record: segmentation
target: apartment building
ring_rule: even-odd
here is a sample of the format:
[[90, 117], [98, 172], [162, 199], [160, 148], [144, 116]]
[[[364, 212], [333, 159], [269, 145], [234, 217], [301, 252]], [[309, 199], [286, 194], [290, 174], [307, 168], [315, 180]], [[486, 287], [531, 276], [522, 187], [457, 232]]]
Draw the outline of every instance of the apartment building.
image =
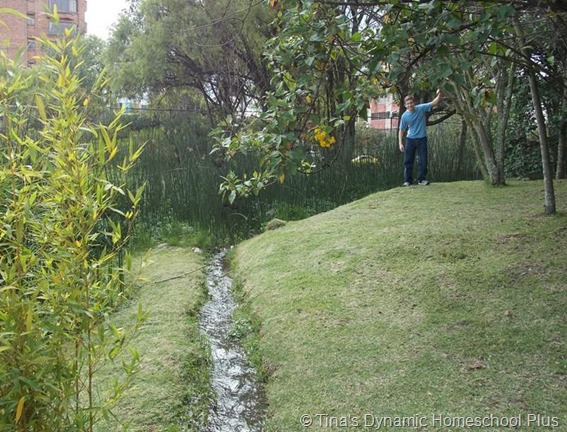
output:
[[398, 126], [399, 105], [394, 99], [392, 95], [386, 96], [370, 101], [370, 106], [368, 124], [373, 128], [383, 130], [397, 130]]
[[[0, 26], [0, 49], [7, 53], [8, 57], [14, 58], [17, 51], [23, 48], [22, 62], [28, 65], [34, 65], [37, 56], [41, 54], [41, 50], [36, 42], [36, 38], [45, 35], [53, 37], [63, 34], [65, 29], [73, 28], [82, 33], [86, 32], [85, 14], [88, 0], [0, 0], [0, 8], [7, 8], [15, 10], [27, 18], [20, 17], [6, 13], [0, 13], [0, 20], [5, 24]], [[56, 5], [60, 21], [57, 25], [49, 19], [48, 11], [52, 11]]]

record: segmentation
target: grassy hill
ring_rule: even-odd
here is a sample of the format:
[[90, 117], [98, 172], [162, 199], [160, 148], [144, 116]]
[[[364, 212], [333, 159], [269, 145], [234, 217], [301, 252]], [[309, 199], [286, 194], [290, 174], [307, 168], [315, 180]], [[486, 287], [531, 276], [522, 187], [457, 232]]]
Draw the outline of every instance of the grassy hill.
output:
[[[521, 421], [522, 430], [544, 430], [546, 425], [556, 425], [555, 430], [567, 430], [567, 182], [556, 182], [559, 215], [543, 217], [543, 188], [540, 182], [512, 182], [509, 187], [494, 189], [481, 182], [460, 182], [390, 190], [263, 234], [240, 244], [234, 253], [232, 266], [242, 304], [238, 317], [239, 328], [255, 328], [244, 340], [265, 375], [270, 416], [267, 431], [338, 430], [376, 429], [381, 418], [391, 426], [381, 430], [412, 430], [399, 426], [402, 419], [408, 426], [411, 418], [432, 430], [508, 430], [503, 423]], [[459, 427], [457, 416], [472, 422], [485, 421], [484, 426]]]

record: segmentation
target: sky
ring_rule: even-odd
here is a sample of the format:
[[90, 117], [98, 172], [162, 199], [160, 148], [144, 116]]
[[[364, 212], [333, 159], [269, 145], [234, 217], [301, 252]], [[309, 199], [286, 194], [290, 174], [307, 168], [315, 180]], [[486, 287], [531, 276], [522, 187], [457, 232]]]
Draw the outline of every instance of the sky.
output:
[[110, 35], [110, 29], [117, 20], [120, 13], [127, 5], [126, 0], [87, 0], [86, 20], [87, 24], [87, 34], [94, 35], [106, 40]]

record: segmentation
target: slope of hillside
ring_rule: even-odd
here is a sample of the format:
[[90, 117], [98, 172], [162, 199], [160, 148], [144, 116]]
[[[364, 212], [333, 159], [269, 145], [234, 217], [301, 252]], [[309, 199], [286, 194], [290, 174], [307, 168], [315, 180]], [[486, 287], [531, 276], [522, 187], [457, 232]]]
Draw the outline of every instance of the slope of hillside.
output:
[[518, 422], [523, 430], [541, 430], [547, 426], [567, 431], [567, 199], [567, 182], [556, 182], [559, 215], [543, 217], [543, 188], [540, 182], [513, 182], [506, 188], [493, 189], [480, 182], [459, 182], [385, 191], [323, 214], [270, 231], [240, 244], [234, 253], [232, 266], [243, 306], [239, 322], [258, 322], [258, 327], [245, 340], [266, 375], [270, 416], [266, 429], [272, 431], [384, 429], [409, 430], [414, 426], [427, 426], [429, 430], [504, 430]]

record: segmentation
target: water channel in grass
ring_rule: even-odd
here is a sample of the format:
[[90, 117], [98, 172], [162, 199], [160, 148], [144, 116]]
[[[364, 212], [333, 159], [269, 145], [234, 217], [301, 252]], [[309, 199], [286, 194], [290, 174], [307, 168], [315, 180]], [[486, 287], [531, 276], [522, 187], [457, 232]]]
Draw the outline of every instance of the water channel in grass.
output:
[[258, 382], [255, 370], [249, 365], [244, 351], [238, 340], [231, 336], [231, 331], [233, 327], [233, 313], [236, 308], [236, 303], [231, 291], [232, 280], [225, 271], [224, 260], [227, 251], [223, 250], [214, 255], [208, 268], [206, 281], [210, 299], [203, 307], [200, 314], [200, 329], [208, 337], [211, 349], [213, 367], [212, 374], [212, 385], [216, 398], [209, 412], [209, 424], [206, 432], [259, 432], [263, 430], [266, 407], [262, 391]]

